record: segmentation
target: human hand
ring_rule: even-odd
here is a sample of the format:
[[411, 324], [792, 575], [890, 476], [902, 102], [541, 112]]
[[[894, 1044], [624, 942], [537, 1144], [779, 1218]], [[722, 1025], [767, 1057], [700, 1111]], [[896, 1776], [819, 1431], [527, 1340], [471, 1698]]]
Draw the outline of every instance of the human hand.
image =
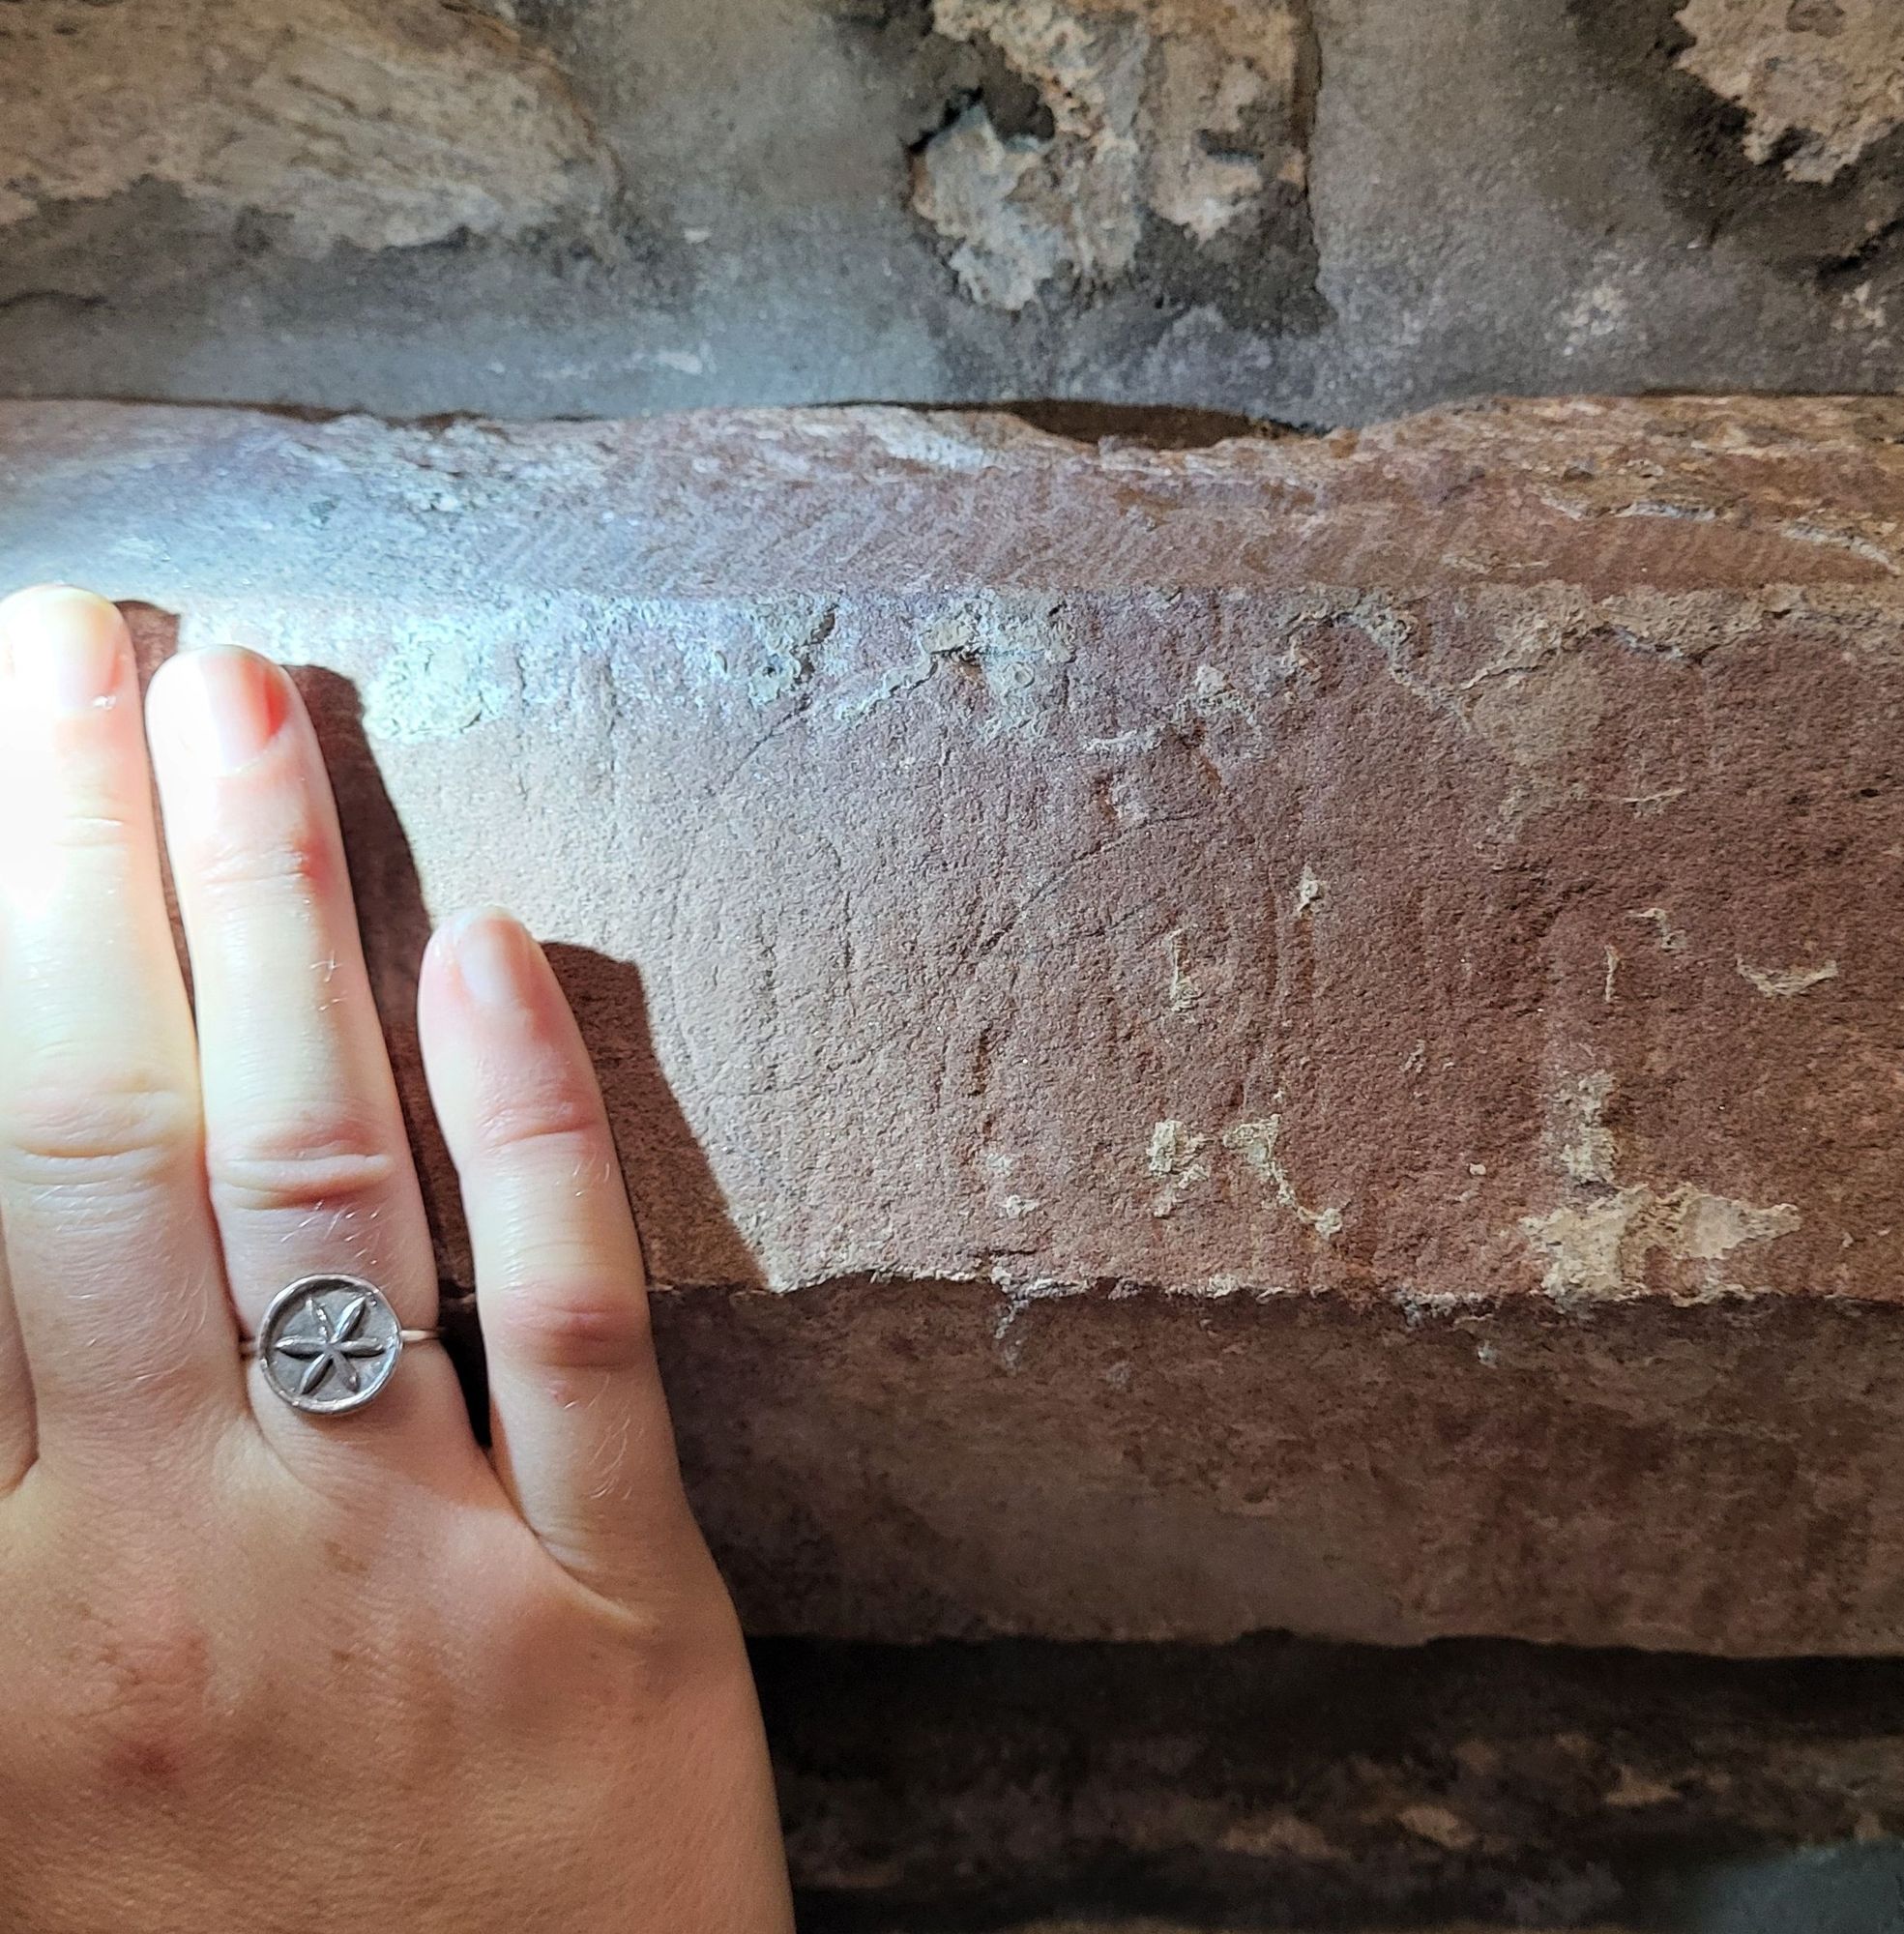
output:
[[650, 1337], [637, 1239], [591, 1065], [546, 960], [521, 926], [493, 910], [457, 919], [433, 936], [421, 970], [419, 1022], [432, 1100], [463, 1185], [491, 1389], [493, 1453], [478, 1446], [443, 1346], [417, 1340], [365, 1408], [326, 1418], [292, 1409], [240, 1353], [279, 1286], [312, 1272], [343, 1272], [379, 1284], [405, 1326], [435, 1323], [433, 1249], [367, 979], [323, 759], [294, 685], [264, 658], [227, 647], [179, 655], [153, 676], [146, 720], [195, 985], [196, 1038], [163, 900], [136, 671], [118, 611], [84, 592], [42, 587], [0, 602], [0, 1920], [11, 1934], [290, 1934], [322, 1928], [643, 1934], [782, 1934], [791, 1924], [770, 1774], [738, 1624], [684, 1498]]

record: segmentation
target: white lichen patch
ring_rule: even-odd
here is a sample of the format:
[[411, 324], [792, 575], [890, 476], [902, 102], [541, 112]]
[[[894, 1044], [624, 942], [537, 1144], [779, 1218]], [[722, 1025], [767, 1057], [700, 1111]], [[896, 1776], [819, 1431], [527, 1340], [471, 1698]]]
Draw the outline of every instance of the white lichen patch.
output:
[[1759, 993], [1770, 998], [1788, 998], [1801, 994], [1819, 983], [1838, 978], [1839, 968], [1835, 958], [1815, 966], [1755, 967], [1736, 955], [1735, 962], [1738, 973], [1755, 987]]
[[81, 0], [36, 0], [32, 6], [0, 8], [0, 224], [24, 220], [50, 204], [103, 199], [146, 180], [173, 186], [201, 206], [283, 218], [292, 249], [315, 255], [341, 242], [368, 249], [435, 243], [458, 232], [505, 236], [604, 211], [616, 188], [616, 171], [555, 66], [508, 22], [434, 0], [153, 0], [108, 7]]
[[1258, 0], [1245, 8], [1223, 0], [933, 0], [932, 24], [946, 38], [987, 44], [1036, 88], [1052, 121], [1051, 134], [1001, 136], [981, 101], [927, 142], [915, 161], [913, 207], [952, 245], [951, 265], [973, 299], [1010, 311], [1023, 308], [1044, 283], [1068, 275], [1087, 283], [1109, 282], [1131, 267], [1148, 216], [1161, 219], [1204, 244], [1254, 218], [1277, 185], [1301, 188], [1306, 169], [1296, 132], [1300, 42], [1295, 0]]
[[961, 663], [977, 669], [988, 687], [995, 709], [989, 730], [1035, 735], [1055, 697], [1062, 669], [1073, 656], [1074, 645], [1061, 618], [1045, 601], [986, 592], [957, 601], [929, 620], [921, 633], [922, 649], [931, 663]]
[[1560, 320], [1565, 334], [1562, 354], [1570, 357], [1606, 338], [1617, 337], [1627, 323], [1631, 305], [1626, 292], [1617, 283], [1603, 278], [1580, 290]]
[[737, 696], [755, 708], [769, 708], [802, 689], [813, 676], [835, 623], [835, 607], [830, 600], [806, 594], [782, 594], [750, 599], [626, 601], [617, 614], [654, 644], [669, 646], [677, 654], [683, 686], [697, 705], [722, 704]]
[[1345, 1850], [1332, 1843], [1319, 1828], [1289, 1808], [1279, 1808], [1261, 1815], [1245, 1815], [1228, 1824], [1216, 1843], [1221, 1851], [1258, 1859], [1281, 1857], [1308, 1862], [1337, 1861], [1349, 1858]]
[[1904, 8], [1895, 0], [1688, 0], [1676, 18], [1695, 39], [1677, 61], [1719, 95], [1747, 111], [1743, 149], [1750, 161], [1763, 163], [1781, 152], [1783, 172], [1797, 182], [1829, 183], [1904, 121]]
[[1572, 1182], [1612, 1185], [1616, 1147], [1614, 1137], [1600, 1118], [1614, 1083], [1610, 1071], [1595, 1070], [1564, 1087], [1559, 1100], [1563, 1128], [1559, 1144], [1561, 1165]]
[[1461, 1852], [1474, 1848], [1480, 1836], [1474, 1825], [1445, 1805], [1428, 1802], [1418, 1802], [1401, 1808], [1396, 1815], [1397, 1824], [1410, 1833], [1450, 1852]]
[[1599, 1302], [1644, 1296], [1647, 1260], [1655, 1253], [1672, 1260], [1711, 1265], [1702, 1297], [1749, 1293], [1715, 1267], [1741, 1246], [1793, 1232], [1801, 1224], [1795, 1205], [1756, 1206], [1681, 1184], [1665, 1194], [1647, 1185], [1618, 1188], [1584, 1203], [1563, 1205], [1542, 1216], [1524, 1218], [1521, 1226], [1542, 1263], [1542, 1288], [1560, 1302]]
[[1567, 1198], [1545, 1214], [1522, 1217], [1519, 1227], [1541, 1269], [1541, 1288], [1559, 1303], [1579, 1304], [1645, 1296], [1648, 1262], [1655, 1255], [1679, 1265], [1698, 1265], [1699, 1287], [1687, 1301], [1750, 1293], [1721, 1268], [1737, 1249], [1798, 1230], [1801, 1217], [1794, 1204], [1760, 1206], [1709, 1191], [1684, 1180], [1664, 1190], [1649, 1184], [1622, 1185], [1617, 1181], [1618, 1144], [1601, 1116], [1615, 1085], [1611, 1072], [1596, 1069], [1565, 1084], [1557, 1099], [1556, 1155], [1569, 1187]]
[[[1160, 1220], [1171, 1216], [1191, 1192], [1213, 1182], [1220, 1166], [1229, 1188], [1255, 1195], [1266, 1189], [1274, 1204], [1327, 1243], [1343, 1228], [1343, 1212], [1335, 1206], [1316, 1207], [1302, 1201], [1279, 1148], [1283, 1126], [1280, 1115], [1260, 1119], [1236, 1122], [1212, 1132], [1197, 1131], [1179, 1119], [1158, 1120], [1153, 1128], [1146, 1155], [1146, 1172], [1158, 1185], [1151, 1193], [1150, 1214]], [[1220, 1293], [1231, 1294], [1240, 1286], [1235, 1278], [1223, 1278]]]
[[1677, 1786], [1640, 1774], [1626, 1765], [1615, 1764], [1616, 1779], [1614, 1785], [1601, 1795], [1600, 1804], [1618, 1810], [1633, 1810], [1676, 1803], [1684, 1797]]

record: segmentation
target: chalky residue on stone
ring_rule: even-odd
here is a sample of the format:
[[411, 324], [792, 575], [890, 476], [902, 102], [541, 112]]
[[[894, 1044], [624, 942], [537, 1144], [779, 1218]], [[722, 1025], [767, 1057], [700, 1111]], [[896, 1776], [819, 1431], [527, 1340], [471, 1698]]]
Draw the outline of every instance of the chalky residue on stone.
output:
[[601, 215], [615, 187], [615, 171], [556, 67], [503, 18], [432, 0], [148, 0], [103, 7], [87, 0], [40, 0], [0, 10], [0, 224], [20, 221], [53, 203], [102, 200], [147, 180], [173, 185], [193, 202], [231, 215], [278, 217], [295, 250], [317, 255], [339, 242], [366, 249], [420, 246], [458, 233], [506, 236]]

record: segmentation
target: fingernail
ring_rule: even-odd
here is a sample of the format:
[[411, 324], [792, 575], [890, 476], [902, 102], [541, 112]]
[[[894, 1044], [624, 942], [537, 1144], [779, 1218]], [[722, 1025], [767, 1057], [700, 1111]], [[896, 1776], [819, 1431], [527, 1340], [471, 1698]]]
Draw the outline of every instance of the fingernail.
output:
[[504, 908], [489, 906], [470, 910], [454, 923], [450, 936], [457, 970], [469, 994], [480, 1005], [493, 1007], [517, 1006], [527, 996], [530, 942], [525, 930]]
[[271, 660], [238, 647], [216, 646], [185, 653], [180, 666], [190, 673], [188, 691], [182, 692], [177, 720], [192, 745], [222, 774], [234, 773], [264, 751], [289, 714], [285, 677]]
[[126, 640], [125, 624], [114, 604], [88, 592], [68, 586], [40, 586], [0, 601], [0, 632], [16, 685], [28, 698], [55, 715], [72, 716], [108, 702], [116, 695], [124, 672]]

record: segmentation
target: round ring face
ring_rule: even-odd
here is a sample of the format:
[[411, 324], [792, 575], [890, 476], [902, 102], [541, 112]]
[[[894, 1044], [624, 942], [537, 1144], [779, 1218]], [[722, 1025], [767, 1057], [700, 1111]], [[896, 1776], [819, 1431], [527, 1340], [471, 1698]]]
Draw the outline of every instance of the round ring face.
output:
[[389, 1302], [372, 1283], [346, 1275], [318, 1275], [294, 1281], [274, 1298], [259, 1328], [256, 1354], [272, 1390], [294, 1408], [317, 1414], [336, 1415], [359, 1409], [377, 1395], [392, 1375], [403, 1346], [400, 1324]]

